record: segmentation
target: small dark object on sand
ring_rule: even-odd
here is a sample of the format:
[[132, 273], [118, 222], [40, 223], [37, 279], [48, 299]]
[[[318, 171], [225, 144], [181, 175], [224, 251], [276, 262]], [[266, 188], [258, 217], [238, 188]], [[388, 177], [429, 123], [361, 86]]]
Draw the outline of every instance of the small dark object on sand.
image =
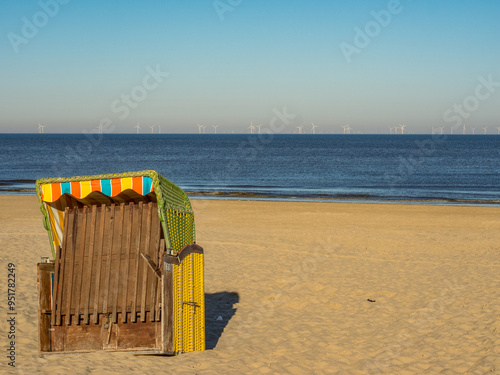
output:
[[368, 302], [377, 302], [375, 300], [367, 299]]

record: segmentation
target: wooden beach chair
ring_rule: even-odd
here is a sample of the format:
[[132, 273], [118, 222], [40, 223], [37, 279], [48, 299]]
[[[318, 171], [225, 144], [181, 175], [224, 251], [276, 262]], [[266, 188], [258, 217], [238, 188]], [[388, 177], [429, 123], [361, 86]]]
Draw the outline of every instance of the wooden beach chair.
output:
[[203, 263], [203, 249], [195, 243], [194, 217], [189, 200], [183, 191], [153, 170], [119, 174], [37, 180], [37, 187], [45, 227], [48, 231], [54, 259], [38, 264], [38, 290], [39, 350], [40, 354], [83, 352], [101, 350], [165, 354], [169, 355], [205, 349]]

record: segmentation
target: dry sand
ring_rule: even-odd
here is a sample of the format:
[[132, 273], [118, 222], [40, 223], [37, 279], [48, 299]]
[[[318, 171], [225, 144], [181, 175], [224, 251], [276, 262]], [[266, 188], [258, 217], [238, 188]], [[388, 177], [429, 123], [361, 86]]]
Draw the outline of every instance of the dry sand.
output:
[[[201, 374], [482, 374], [500, 372], [500, 208], [373, 204], [221, 201], [194, 200], [198, 243], [205, 248], [205, 281], [207, 297], [207, 350], [172, 357], [136, 356], [126, 353], [99, 353], [37, 357], [36, 264], [42, 256], [50, 256], [49, 244], [36, 198], [32, 196], [0, 196], [0, 257], [3, 270], [0, 341], [5, 355], [7, 346], [6, 303], [7, 263], [16, 264], [18, 316], [16, 346], [17, 353], [15, 373], [86, 374], [146, 373]], [[10, 373], [6, 356], [1, 355], [0, 373]]]

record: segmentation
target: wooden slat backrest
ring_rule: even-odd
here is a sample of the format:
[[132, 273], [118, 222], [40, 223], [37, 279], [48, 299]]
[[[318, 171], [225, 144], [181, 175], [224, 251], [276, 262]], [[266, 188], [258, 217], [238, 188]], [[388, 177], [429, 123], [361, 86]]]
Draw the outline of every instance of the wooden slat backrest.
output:
[[[89, 310], [91, 302], [90, 294], [91, 290], [91, 284], [86, 281], [91, 279], [93, 266], [94, 261], [89, 261], [88, 265], [85, 269], [85, 273], [83, 278], [84, 282], [84, 289], [82, 290], [82, 294], [84, 310], [83, 314], [84, 320], [84, 324], [89, 324]], [[93, 204], [92, 210], [90, 226], [89, 241], [89, 250], [88, 254], [90, 259], [94, 260], [95, 238], [97, 215], [97, 206]]]
[[53, 297], [54, 305], [52, 311], [51, 324], [61, 326], [63, 316], [65, 325], [98, 323], [99, 315], [109, 317], [111, 322], [117, 323], [120, 315], [120, 320], [125, 323], [129, 320], [136, 322], [138, 318], [143, 323], [148, 317], [150, 321], [160, 321], [159, 306], [159, 280], [141, 256], [142, 253], [159, 262], [162, 250], [160, 244], [161, 230], [156, 203], [142, 203], [101, 206], [67, 209], [65, 213], [65, 222], [62, 249], [56, 253], [55, 282]]
[[[61, 314], [63, 314], [63, 309], [64, 307], [66, 312], [71, 310], [72, 291], [74, 282], [75, 248], [78, 231], [78, 226], [76, 222], [78, 215], [78, 210], [68, 211], [68, 225], [64, 229], [68, 228], [68, 234], [67, 241], [63, 246], [61, 257], [61, 261], [66, 265], [63, 267], [67, 269], [67, 276], [64, 280], [63, 278], [60, 286], [62, 297], [66, 297], [61, 303]], [[70, 314], [66, 314], [66, 325], [70, 325]]]
[[[132, 247], [132, 235], [131, 237], [133, 212], [132, 208], [129, 208], [127, 215], [125, 219], [127, 224], [125, 225], [126, 233], [126, 238], [122, 248], [124, 254], [128, 254], [125, 257], [125, 261], [124, 270], [130, 270], [130, 255]], [[123, 280], [121, 293], [122, 293], [121, 307], [121, 311], [126, 311], [128, 299], [128, 295], [129, 277], [124, 277]], [[122, 314], [122, 323], [125, 323], [127, 318], [126, 314]]]
[[[134, 257], [133, 274], [131, 280], [133, 287], [132, 302], [131, 315], [132, 322], [136, 323], [137, 315], [137, 302], [139, 279], [139, 264], [141, 256], [140, 257], [141, 248], [140, 250], [141, 240], [141, 235], [135, 236], [134, 247]], [[142, 222], [143, 204], [144, 203], [140, 202], [138, 208], [134, 213], [134, 221], [138, 228], [139, 233], [143, 232], [142, 231]]]
[[[107, 314], [108, 310], [108, 300], [110, 285], [109, 287], [109, 282], [111, 275], [112, 252], [113, 246], [113, 241], [115, 226], [115, 205], [111, 205], [109, 214], [106, 218], [105, 224], [109, 224], [109, 228], [107, 232], [108, 237], [105, 243], [105, 252], [106, 262], [104, 268], [105, 269], [104, 276], [104, 281], [101, 290], [97, 291], [103, 293], [102, 301], [102, 312]], [[107, 206], [106, 209], [107, 212]]]
[[[99, 294], [95, 292], [95, 290], [100, 290], [100, 286], [102, 258], [103, 248], [104, 234], [105, 218], [106, 214], [105, 205], [102, 205], [100, 212], [99, 235], [97, 239], [97, 255], [98, 253], [96, 268], [95, 266], [96, 273], [91, 276], [96, 277], [91, 281], [95, 280], [94, 298], [94, 311], [99, 311]], [[93, 316], [93, 321], [96, 325], [98, 321], [98, 315], [96, 312]]]

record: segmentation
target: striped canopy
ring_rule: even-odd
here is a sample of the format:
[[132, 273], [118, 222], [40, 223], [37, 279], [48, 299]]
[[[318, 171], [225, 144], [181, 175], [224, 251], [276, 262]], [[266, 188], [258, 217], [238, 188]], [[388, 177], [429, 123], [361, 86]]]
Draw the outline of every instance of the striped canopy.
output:
[[153, 185], [152, 178], [147, 176], [138, 176], [136, 177], [127, 177], [107, 179], [99, 179], [65, 182], [53, 182], [43, 183], [40, 185], [41, 191], [41, 199], [46, 202], [55, 202], [64, 194], [69, 194], [78, 199], [83, 199], [93, 192], [100, 192], [104, 195], [110, 197], [114, 197], [127, 190], [131, 190], [140, 195], [146, 195], [153, 191]]
[[[44, 225], [49, 234], [53, 256], [55, 256], [55, 249], [60, 246], [63, 238], [65, 208], [81, 207], [85, 206], [120, 204], [125, 203], [158, 202], [159, 216], [164, 232], [168, 233], [166, 222], [166, 210], [173, 210], [178, 213], [193, 214], [189, 200], [182, 190], [155, 171], [140, 171], [106, 175], [83, 176], [64, 178], [53, 178], [37, 180], [36, 185], [37, 193], [40, 200], [41, 210], [44, 215]], [[165, 241], [169, 242], [168, 234]]]

